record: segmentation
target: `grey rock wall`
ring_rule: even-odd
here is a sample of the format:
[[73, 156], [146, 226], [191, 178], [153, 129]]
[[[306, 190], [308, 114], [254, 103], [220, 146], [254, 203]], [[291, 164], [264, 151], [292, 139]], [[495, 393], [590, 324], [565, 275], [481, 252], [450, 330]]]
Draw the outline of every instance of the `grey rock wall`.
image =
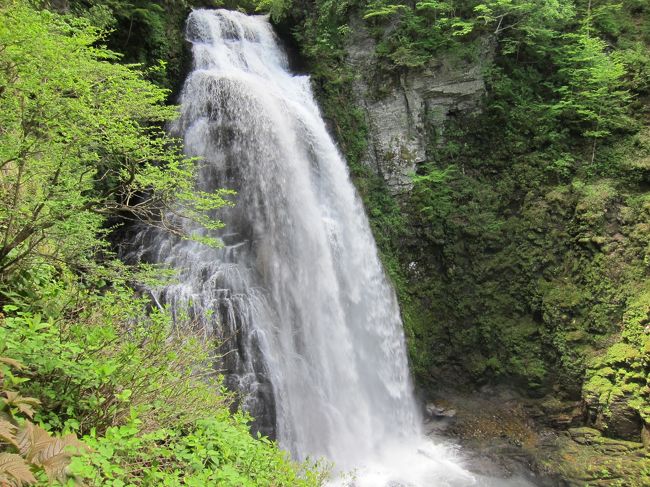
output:
[[376, 43], [360, 19], [352, 19], [350, 23], [352, 33], [348, 45], [348, 64], [357, 75], [354, 85], [354, 103], [363, 108], [369, 129], [369, 140], [368, 149], [363, 162], [378, 172], [386, 181], [391, 192], [396, 195], [408, 192], [412, 187], [411, 177], [418, 165], [424, 163], [435, 139], [439, 144], [444, 138], [443, 132], [445, 121], [454, 114], [478, 110], [485, 87], [483, 76], [483, 68], [492, 57], [493, 47], [486, 41], [482, 43], [478, 62], [469, 62], [447, 57], [433, 58], [423, 69], [402, 71], [388, 75], [380, 70], [375, 51]]

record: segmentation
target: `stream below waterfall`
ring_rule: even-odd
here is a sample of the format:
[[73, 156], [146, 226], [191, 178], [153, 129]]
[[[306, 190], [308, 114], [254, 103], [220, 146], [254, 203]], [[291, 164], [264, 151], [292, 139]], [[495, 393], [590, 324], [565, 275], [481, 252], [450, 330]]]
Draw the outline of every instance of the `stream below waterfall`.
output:
[[[180, 116], [171, 131], [183, 139], [186, 155], [198, 158], [198, 189], [205, 191], [226, 188], [237, 190], [236, 205], [218, 213], [226, 227], [217, 232], [225, 246], [215, 249], [150, 228], [138, 232], [135, 259], [164, 264], [179, 271], [176, 281], [153, 292], [158, 303], [192, 315], [207, 335], [220, 337], [226, 350], [223, 357], [227, 386], [242, 393], [242, 406], [256, 418], [256, 429], [273, 437], [298, 460], [323, 457], [334, 463], [336, 471], [352, 472], [331, 485], [440, 487], [533, 485], [523, 480], [492, 479], [469, 472], [464, 466], [462, 453], [455, 445], [425, 438], [409, 372], [404, 336], [396, 296], [383, 271], [364, 210], [349, 177], [346, 164], [326, 128], [310, 88], [309, 76], [291, 74], [286, 57], [266, 17], [221, 10], [193, 10], [187, 22], [187, 38], [192, 44], [194, 65], [182, 91]], [[189, 232], [208, 232], [197, 228], [185, 228]]]

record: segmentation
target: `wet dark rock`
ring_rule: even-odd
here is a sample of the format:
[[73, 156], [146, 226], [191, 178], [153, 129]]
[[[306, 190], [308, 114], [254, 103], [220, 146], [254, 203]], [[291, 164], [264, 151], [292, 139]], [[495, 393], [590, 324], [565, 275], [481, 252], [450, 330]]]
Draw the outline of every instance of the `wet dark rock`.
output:
[[447, 418], [454, 418], [456, 415], [456, 410], [434, 403], [427, 403], [425, 407], [425, 411], [428, 417], [432, 419]]
[[533, 414], [536, 420], [551, 427], [559, 429], [564, 429], [571, 426], [577, 426], [582, 424], [584, 415], [582, 401], [564, 401], [554, 397], [547, 397], [542, 402], [537, 405], [537, 413]]
[[644, 426], [641, 418], [637, 410], [629, 404], [629, 397], [621, 397], [613, 400], [609, 406], [609, 416], [606, 422], [607, 427], [606, 432], [607, 436], [614, 438], [619, 438], [632, 441], [641, 442], [641, 433]]
[[568, 430], [569, 434], [574, 441], [580, 444], [587, 445], [591, 445], [597, 443], [601, 438], [601, 432], [595, 429], [587, 427], [581, 427], [579, 428], [572, 428]]

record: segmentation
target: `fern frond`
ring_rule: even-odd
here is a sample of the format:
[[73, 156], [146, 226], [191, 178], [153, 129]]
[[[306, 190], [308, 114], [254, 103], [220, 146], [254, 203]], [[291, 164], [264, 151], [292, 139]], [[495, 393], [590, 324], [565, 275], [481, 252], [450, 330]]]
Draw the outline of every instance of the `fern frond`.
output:
[[29, 417], [33, 417], [34, 411], [34, 407], [38, 406], [41, 402], [37, 399], [32, 397], [21, 396], [18, 392], [12, 391], [3, 391], [7, 399], [5, 401], [6, 405], [17, 408], [21, 412]]
[[24, 365], [20, 362], [14, 359], [7, 357], [0, 356], [0, 362], [18, 370], [20, 370], [24, 369]]
[[76, 435], [72, 434], [69, 434], [61, 438], [51, 437], [50, 440], [46, 446], [38, 452], [37, 456], [33, 460], [35, 464], [39, 464], [45, 466], [47, 462], [52, 463], [57, 457], [65, 457], [68, 459], [75, 455], [79, 455], [82, 451], [87, 449], [86, 445], [77, 439]]
[[65, 484], [66, 479], [66, 469], [72, 457], [90, 449], [77, 438], [75, 434], [69, 434], [61, 438], [53, 437], [49, 433], [39, 426], [27, 422], [18, 432], [18, 441], [21, 454], [32, 464], [43, 468], [51, 481], [57, 479]]
[[24, 484], [30, 485], [36, 483], [36, 479], [30, 470], [29, 466], [20, 455], [8, 453], [0, 453], [0, 485], [4, 485], [20, 487]]
[[87, 446], [77, 439], [76, 435], [72, 434], [62, 438], [53, 438], [47, 448], [39, 454], [36, 464], [42, 466], [51, 482], [58, 479], [61, 483], [65, 483], [68, 477], [66, 470], [73, 456], [81, 454], [83, 450], [88, 450]]
[[18, 448], [18, 445], [16, 441], [16, 437], [17, 427], [9, 421], [1, 420], [0, 418], [0, 441], [6, 443], [10, 444]]
[[20, 455], [24, 457], [28, 462], [33, 463], [33, 459], [38, 455], [40, 451], [46, 448], [51, 438], [50, 434], [42, 428], [28, 421], [26, 421], [19, 429], [16, 437], [19, 448]]

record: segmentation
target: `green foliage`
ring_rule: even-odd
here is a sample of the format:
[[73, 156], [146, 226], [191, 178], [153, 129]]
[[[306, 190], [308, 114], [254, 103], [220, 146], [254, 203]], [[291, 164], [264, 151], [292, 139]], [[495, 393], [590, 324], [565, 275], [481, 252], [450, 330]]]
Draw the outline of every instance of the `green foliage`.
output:
[[206, 211], [228, 204], [224, 198], [229, 193], [198, 194], [193, 191], [193, 161], [186, 160], [164, 135], [159, 125], [175, 116], [175, 108], [162, 105], [167, 93], [144, 80], [136, 68], [113, 63], [117, 55], [96, 45], [100, 38], [97, 30], [81, 20], [62, 17], [46, 11], [36, 12], [17, 0], [0, 7], [0, 123], [0, 164], [3, 174], [0, 191], [0, 276], [6, 279], [28, 260], [40, 255], [63, 261], [76, 261], [80, 265], [90, 265], [88, 258], [104, 247], [101, 230], [107, 216], [116, 215], [161, 225], [181, 235], [180, 227], [166, 216], [173, 206], [176, 213], [207, 225], [219, 225], [205, 216]]
[[603, 40], [584, 33], [577, 34], [569, 33], [564, 35], [562, 45], [554, 59], [557, 64], [557, 75], [560, 79], [556, 91], [559, 100], [552, 106], [552, 110], [558, 114], [560, 123], [577, 125], [585, 137], [600, 138], [608, 136], [612, 131], [633, 127], [633, 120], [625, 113], [630, 97], [628, 92], [624, 90], [621, 81], [626, 73], [619, 56], [606, 54], [607, 45]]
[[[477, 21], [491, 30], [494, 26], [493, 35], [501, 37], [508, 31], [516, 31], [516, 36], [525, 37], [529, 43], [540, 44], [540, 47], [551, 38], [555, 36], [555, 29], [562, 26], [567, 20], [572, 18], [575, 12], [571, 2], [555, 0], [548, 1], [534, 0], [487, 0], [472, 7]], [[506, 44], [506, 50], [512, 51], [516, 45], [511, 38]], [[508, 32], [509, 36], [514, 32]]]
[[377, 50], [378, 54], [388, 62], [390, 66], [414, 68], [424, 66], [434, 53], [442, 49], [459, 48], [460, 44], [458, 39], [471, 34], [474, 28], [474, 23], [468, 20], [464, 15], [464, 6], [452, 1], [432, 1], [418, 2], [413, 6], [409, 4], [388, 4], [383, 0], [379, 0], [369, 4], [363, 18], [371, 22], [376, 26], [381, 26], [386, 22], [391, 22], [394, 26], [388, 35], [380, 35], [381, 39]]
[[178, 88], [187, 54], [183, 42], [183, 26], [192, 2], [185, 0], [147, 1], [143, 0], [70, 0], [70, 11], [75, 15], [86, 19], [93, 25], [107, 33], [106, 40], [110, 48], [121, 53], [125, 62], [141, 64], [147, 68], [157, 68], [146, 72], [147, 78], [158, 85], [167, 88]]
[[[65, 308], [55, 317], [18, 309], [6, 318], [0, 333], [5, 354], [31, 366], [30, 382], [23, 387], [31, 394], [38, 394], [46, 411], [37, 418], [52, 428], [70, 427], [83, 433], [93, 430], [103, 433], [111, 424], [120, 424], [135, 408], [148, 429], [153, 424], [165, 424], [172, 421], [183, 424], [208, 414], [224, 402], [209, 391], [218, 387], [209, 381], [210, 369], [204, 370], [206, 383], [196, 381], [197, 367], [204, 361], [208, 363], [207, 347], [184, 328], [172, 330], [169, 316], [159, 311], [146, 314], [146, 300], [135, 300], [128, 290], [117, 290], [99, 295], [93, 295], [67, 287], [63, 295], [52, 296], [78, 306], [71, 317]], [[186, 389], [180, 397], [177, 391]]]
[[[30, 364], [22, 374], [14, 374], [0, 363], [6, 387], [19, 392], [5, 407], [26, 408], [40, 404], [33, 418], [47, 430], [78, 434], [90, 449], [65, 457], [68, 474], [93, 485], [252, 485], [305, 486], [320, 485], [325, 475], [320, 467], [295, 464], [267, 438], [252, 438], [248, 426], [249, 417], [230, 413], [231, 395], [222, 388], [214, 370], [216, 344], [194, 330], [193, 322], [176, 321], [172, 327], [170, 315], [163, 310], [148, 310], [149, 303], [124, 287], [103, 287], [100, 292], [89, 283], [79, 283], [73, 274], [45, 263], [31, 270], [41, 278], [28, 284], [47, 297], [39, 302], [5, 305], [5, 314], [0, 322], [0, 354], [12, 363]], [[29, 295], [25, 290], [13, 288], [14, 296]], [[22, 394], [29, 394], [38, 400], [21, 399]]]
[[[288, 459], [286, 453], [279, 450], [266, 438], [253, 439], [248, 429], [248, 419], [240, 414], [232, 416], [225, 408], [215, 412], [211, 418], [198, 421], [182, 431], [166, 428], [144, 433], [139, 419], [134, 416], [126, 425], [110, 428], [103, 437], [88, 436], [84, 439], [94, 450], [94, 454], [75, 458], [70, 469], [79, 478], [96, 483], [101, 479], [101, 485], [184, 485], [195, 486], [214, 485], [237, 487], [268, 485], [287, 486], [318, 486], [322, 480], [316, 470], [303, 470]], [[149, 466], [143, 471], [142, 464]]]
[[[637, 180], [627, 187], [614, 180], [589, 176], [590, 165], [570, 185], [558, 183], [558, 174], [544, 169], [545, 162], [558, 158], [549, 150], [534, 152], [534, 140], [521, 149], [506, 145], [486, 149], [485, 140], [513, 140], [509, 132], [493, 132], [497, 124], [486, 122], [486, 116], [501, 117], [499, 109], [481, 116], [475, 123], [464, 119], [465, 130], [446, 130], [446, 144], [435, 151], [437, 162], [417, 177], [410, 201], [407, 227], [416, 228], [417, 251], [410, 250], [403, 267], [412, 296], [408, 308], [419, 302], [430, 318], [423, 323], [406, 321], [408, 326], [416, 326], [413, 359], [422, 381], [450, 363], [459, 363], [474, 380], [503, 376], [518, 377], [529, 391], [558, 381], [569, 394], [578, 394], [591, 353], [617, 332], [628, 299], [634, 295], [637, 284], [646, 280], [647, 238], [639, 238], [647, 218], [644, 200], [635, 195]], [[563, 177], [575, 175], [577, 166], [563, 166]], [[417, 271], [406, 270], [409, 261], [415, 261]], [[585, 157], [574, 152], [569, 161]]]
[[272, 21], [277, 22], [283, 21], [289, 13], [292, 7], [292, 0], [260, 0], [255, 3], [257, 3], [256, 10], [266, 12], [270, 15]]
[[463, 53], [463, 43], [488, 33], [499, 39], [504, 52], [515, 52], [521, 43], [542, 43], [556, 35], [555, 28], [564, 24], [572, 18], [574, 11], [570, 2], [530, 0], [498, 0], [472, 1], [458, 0], [417, 2], [414, 6], [408, 3], [389, 4], [382, 0], [378, 0], [368, 5], [363, 18], [385, 28], [378, 31], [380, 40], [377, 52], [386, 59], [390, 66], [415, 68], [424, 66], [433, 56], [442, 51]]

